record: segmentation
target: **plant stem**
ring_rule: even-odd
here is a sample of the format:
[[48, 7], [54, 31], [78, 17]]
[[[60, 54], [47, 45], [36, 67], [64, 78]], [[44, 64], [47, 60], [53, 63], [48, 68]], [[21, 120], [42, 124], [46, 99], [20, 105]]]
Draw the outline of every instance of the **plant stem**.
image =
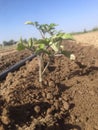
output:
[[39, 67], [39, 81], [41, 84], [42, 80], [42, 55], [38, 55]]
[[49, 62], [48, 62], [43, 71], [42, 74], [43, 75], [49, 65]]
[[45, 39], [45, 36], [40, 29], [38, 29], [43, 39]]

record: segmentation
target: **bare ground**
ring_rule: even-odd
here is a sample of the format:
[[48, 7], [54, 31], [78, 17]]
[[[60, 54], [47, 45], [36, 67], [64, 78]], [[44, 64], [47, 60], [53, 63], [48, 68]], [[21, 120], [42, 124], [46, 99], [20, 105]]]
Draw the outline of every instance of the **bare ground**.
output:
[[74, 38], [77, 42], [78, 43], [82, 43], [84, 45], [88, 45], [86, 46], [91, 45], [95, 45], [93, 46], [98, 47], [98, 31], [94, 31], [96, 32], [90, 32], [82, 34], [75, 35], [73, 36]]
[[[98, 130], [98, 73], [98, 49], [93, 46], [85, 46], [85, 41], [81, 47], [82, 43], [78, 44], [72, 41], [64, 41], [63, 43], [66, 49], [70, 51], [76, 55], [76, 59], [74, 62], [63, 56], [58, 57], [54, 57], [51, 62], [43, 77], [43, 82], [41, 86], [38, 81], [38, 64], [36, 58], [30, 62], [27, 62], [25, 66], [21, 67], [18, 71], [8, 74], [6, 80], [0, 82], [0, 129], [3, 130]], [[45, 57], [45, 61], [49, 61], [48, 57]]]

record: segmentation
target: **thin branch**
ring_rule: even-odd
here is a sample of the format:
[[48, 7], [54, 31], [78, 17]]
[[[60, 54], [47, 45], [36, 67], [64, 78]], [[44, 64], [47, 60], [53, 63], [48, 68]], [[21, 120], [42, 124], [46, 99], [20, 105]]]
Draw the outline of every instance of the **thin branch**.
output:
[[42, 74], [43, 75], [49, 65], [49, 62], [48, 62], [43, 71]]
[[45, 36], [40, 29], [38, 29], [43, 39], [45, 39]]
[[26, 46], [24, 47], [32, 52], [35, 50]]

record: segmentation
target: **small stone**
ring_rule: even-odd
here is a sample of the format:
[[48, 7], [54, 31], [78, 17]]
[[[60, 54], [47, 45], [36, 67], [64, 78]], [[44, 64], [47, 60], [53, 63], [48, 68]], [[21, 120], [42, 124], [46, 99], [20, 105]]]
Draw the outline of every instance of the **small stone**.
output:
[[6, 108], [4, 108], [2, 113], [2, 117], [3, 116], [7, 115], [8, 112]]
[[67, 102], [63, 102], [63, 106], [65, 110], [68, 110], [69, 108], [69, 104]]
[[53, 95], [50, 93], [47, 94], [47, 99], [53, 99]]
[[38, 105], [34, 107], [34, 111], [38, 114], [40, 111], [40, 105], [39, 107]]
[[2, 116], [1, 119], [1, 121], [4, 123], [2, 124], [8, 125], [10, 123], [10, 119], [6, 116]]
[[76, 122], [79, 122], [79, 119], [77, 117]]
[[48, 127], [49, 125], [50, 127], [54, 125], [55, 119], [52, 115], [48, 114], [49, 115], [45, 116], [45, 121]]
[[78, 92], [81, 96], [82, 95], [82, 91], [79, 90]]
[[65, 80], [68, 80], [68, 77], [65, 77]]
[[34, 119], [34, 116], [31, 116], [31, 119]]
[[51, 81], [48, 83], [49, 87], [55, 86], [54, 82], [52, 81]]
[[74, 122], [75, 118], [72, 114], [71, 117], [72, 122]]
[[67, 101], [67, 96], [65, 95], [64, 94], [62, 98], [66, 101]]
[[65, 109], [64, 108], [59, 109], [63, 112], [61, 113], [65, 112]]
[[59, 101], [62, 101], [62, 98], [59, 98]]
[[52, 114], [52, 113], [55, 109], [55, 107], [54, 106], [50, 106], [52, 107], [47, 110], [47, 114]]
[[59, 118], [58, 117], [59, 114], [56, 113], [54, 114], [55, 118]]
[[74, 61], [76, 58], [77, 57], [73, 54], [70, 55], [70, 60]]
[[44, 85], [48, 85], [48, 83], [46, 79], [44, 82]]
[[57, 111], [59, 108], [59, 101], [57, 99], [54, 103], [54, 105]]
[[15, 125], [17, 129], [19, 126], [18, 124]]
[[45, 97], [46, 96], [45, 92], [42, 92], [42, 96]]
[[63, 111], [60, 111], [60, 116], [61, 116], [65, 113]]
[[52, 113], [52, 109], [50, 108], [48, 108], [47, 113], [47, 114], [51, 114]]
[[10, 74], [9, 72], [6, 78], [6, 80], [12, 79], [13, 75], [14, 74], [10, 72]]

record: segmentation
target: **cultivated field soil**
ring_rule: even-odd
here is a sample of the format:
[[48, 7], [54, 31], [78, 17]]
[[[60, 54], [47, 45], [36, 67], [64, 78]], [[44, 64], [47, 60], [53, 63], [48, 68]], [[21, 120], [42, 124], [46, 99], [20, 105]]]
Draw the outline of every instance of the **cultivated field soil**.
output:
[[0, 61], [0, 72], [2, 72], [6, 69], [8, 69], [8, 68], [21, 60], [22, 60], [31, 54], [33, 54], [29, 51], [27, 50], [23, 51], [25, 50], [19, 52], [15, 50], [5, 50], [7, 51], [2, 52], [4, 51], [0, 51], [0, 56], [1, 54]]
[[[98, 48], [92, 45], [86, 45], [82, 42], [78, 45], [76, 41], [64, 40], [62, 44], [63, 44], [66, 49], [72, 52], [76, 56], [76, 60], [72, 61], [63, 55], [59, 56], [52, 57], [49, 65], [43, 76], [43, 80], [42, 84], [39, 83], [38, 78], [38, 61], [36, 57], [32, 61], [28, 62], [18, 70], [14, 72], [7, 75], [6, 79], [0, 82], [0, 130], [98, 130]], [[14, 63], [21, 59], [21, 53], [26, 56], [31, 55], [27, 50], [26, 52], [15, 52], [3, 57], [4, 61], [0, 63], [0, 69], [2, 65], [3, 66], [4, 62], [9, 63], [12, 66], [12, 58]], [[49, 61], [48, 56], [44, 56], [45, 62]], [[2, 68], [6, 69], [6, 66]]]

